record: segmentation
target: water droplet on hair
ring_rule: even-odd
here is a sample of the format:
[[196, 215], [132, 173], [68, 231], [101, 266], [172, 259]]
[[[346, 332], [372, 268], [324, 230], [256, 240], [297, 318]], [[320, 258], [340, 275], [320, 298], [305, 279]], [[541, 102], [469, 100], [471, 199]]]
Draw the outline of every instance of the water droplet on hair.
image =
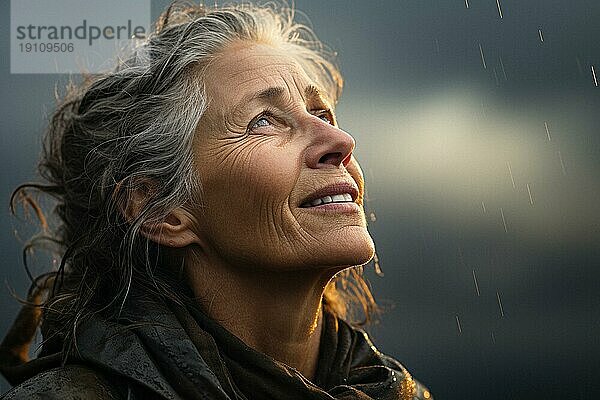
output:
[[374, 262], [374, 268], [375, 272], [378, 276], [383, 277], [384, 275], [384, 274], [381, 268], [377, 254], [375, 252], [373, 260]]
[[371, 222], [375, 222], [377, 219], [377, 218], [374, 212], [370, 212], [369, 217], [370, 215], [370, 220]]

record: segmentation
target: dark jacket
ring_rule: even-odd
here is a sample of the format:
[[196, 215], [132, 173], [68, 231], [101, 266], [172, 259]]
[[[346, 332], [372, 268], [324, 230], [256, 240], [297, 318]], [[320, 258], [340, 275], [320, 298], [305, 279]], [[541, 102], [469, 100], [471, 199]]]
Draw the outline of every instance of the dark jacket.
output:
[[1, 398], [8, 400], [35, 399], [126, 399], [130, 400], [163, 399], [251, 400], [272, 399], [300, 400], [349, 399], [411, 400], [432, 398], [427, 389], [417, 382], [399, 362], [377, 350], [364, 331], [355, 328], [332, 314], [325, 312], [316, 377], [311, 381], [293, 368], [251, 348], [193, 305], [183, 306], [139, 299], [130, 301], [118, 323], [95, 317], [87, 320], [78, 328], [76, 345], [65, 363], [56, 352], [42, 351], [43, 356], [9, 371], [15, 387]]

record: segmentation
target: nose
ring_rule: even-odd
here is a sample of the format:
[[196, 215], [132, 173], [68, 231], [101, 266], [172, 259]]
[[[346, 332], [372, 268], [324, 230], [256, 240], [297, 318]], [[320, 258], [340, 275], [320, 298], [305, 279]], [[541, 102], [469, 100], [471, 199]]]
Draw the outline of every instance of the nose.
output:
[[351, 135], [344, 131], [319, 119], [315, 118], [314, 124], [311, 128], [312, 132], [312, 143], [308, 148], [306, 154], [306, 162], [309, 167], [314, 169], [323, 168], [339, 168], [342, 164], [345, 168], [351, 160], [352, 152], [355, 146], [355, 140]]

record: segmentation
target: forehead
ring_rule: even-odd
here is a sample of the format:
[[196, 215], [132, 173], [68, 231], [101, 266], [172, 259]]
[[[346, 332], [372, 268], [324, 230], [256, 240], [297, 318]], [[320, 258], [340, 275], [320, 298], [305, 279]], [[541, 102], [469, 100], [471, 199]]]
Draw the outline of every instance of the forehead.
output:
[[269, 87], [282, 87], [287, 88], [290, 96], [302, 96], [304, 89], [313, 83], [299, 63], [292, 57], [288, 55], [282, 50], [269, 45], [243, 42], [231, 45], [208, 67], [206, 75], [206, 89], [213, 105], [228, 106], [234, 106], [251, 93], [255, 93]]

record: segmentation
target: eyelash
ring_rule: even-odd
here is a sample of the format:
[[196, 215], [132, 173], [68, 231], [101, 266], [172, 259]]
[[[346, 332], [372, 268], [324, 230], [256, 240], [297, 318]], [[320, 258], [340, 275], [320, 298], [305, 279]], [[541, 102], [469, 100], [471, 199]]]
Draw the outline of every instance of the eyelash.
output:
[[[275, 118], [276, 110], [269, 108], [265, 108], [254, 118], [250, 122], [247, 129], [247, 133], [253, 131], [255, 126], [257, 122], [266, 117]], [[309, 110], [313, 115], [319, 118], [326, 117], [328, 124], [335, 125], [335, 121], [332, 114], [330, 110]]]
[[250, 132], [254, 130], [255, 129], [254, 127], [258, 121], [266, 117], [273, 118], [275, 118], [275, 110], [274, 110], [270, 108], [265, 108], [254, 118], [251, 121], [248, 126], [247, 131]]
[[335, 125], [335, 120], [331, 111], [329, 110], [313, 110], [313, 115], [317, 116], [319, 118], [326, 117], [328, 121], [327, 122], [332, 125]]

